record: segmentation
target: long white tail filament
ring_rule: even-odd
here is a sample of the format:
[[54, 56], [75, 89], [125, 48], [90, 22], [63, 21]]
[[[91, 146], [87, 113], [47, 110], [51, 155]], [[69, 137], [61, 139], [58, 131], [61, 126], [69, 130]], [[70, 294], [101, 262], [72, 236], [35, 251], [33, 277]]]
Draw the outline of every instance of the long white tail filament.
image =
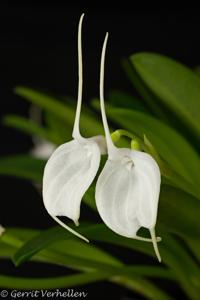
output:
[[115, 148], [115, 147], [112, 141], [109, 130], [107, 119], [105, 111], [104, 96], [104, 76], [105, 60], [105, 56], [107, 43], [108, 37], [108, 33], [106, 33], [102, 49], [101, 57], [100, 72], [100, 87], [99, 85], [100, 91], [100, 103], [102, 119], [105, 133], [108, 151], [108, 155], [111, 156], [112, 152]]
[[77, 105], [75, 118], [73, 131], [72, 133], [72, 137], [75, 138], [79, 138], [81, 137], [80, 132], [80, 118], [82, 99], [83, 80], [83, 72], [82, 53], [82, 23], [84, 15], [83, 13], [80, 18], [78, 29], [78, 90]]
[[68, 226], [58, 218], [54, 216], [51, 215], [52, 218], [59, 224], [64, 228], [76, 236], [80, 238], [89, 243], [89, 240], [74, 230]]
[[[106, 33], [102, 49], [101, 59], [100, 74], [100, 101], [101, 111], [103, 123], [106, 139], [109, 157], [112, 156], [113, 151], [115, 151], [115, 147], [112, 141], [110, 134], [106, 115], [105, 111], [104, 96], [104, 76], [105, 60], [105, 56], [107, 43], [108, 37], [108, 33]], [[154, 250], [159, 261], [160, 263], [161, 261], [161, 257], [158, 248], [157, 243], [161, 240], [160, 238], [155, 236], [155, 229], [150, 229], [151, 239], [141, 237], [137, 236], [135, 238], [142, 241], [152, 242], [153, 244]]]
[[[78, 29], [78, 81], [78, 92], [77, 105], [75, 118], [73, 131], [72, 134], [73, 138], [81, 138], [79, 125], [80, 123], [80, 116], [82, 100], [82, 96], [83, 76], [82, 57], [82, 23], [84, 15], [83, 13], [80, 18]], [[82, 239], [87, 242], [89, 242], [89, 240], [68, 226], [57, 217], [51, 215], [52, 218], [59, 224], [73, 234], [78, 237]], [[77, 224], [78, 226], [78, 222], [76, 222]]]
[[154, 250], [159, 262], [161, 262], [161, 258], [158, 247], [157, 242], [156, 236], [155, 234], [155, 230], [153, 227], [151, 230], [150, 228], [150, 233], [153, 244]]
[[[153, 242], [152, 239], [153, 238], [149, 238], [141, 237], [136, 235], [134, 238], [134, 239], [147, 242]], [[156, 241], [159, 242], [162, 240], [161, 237], [156, 237]]]

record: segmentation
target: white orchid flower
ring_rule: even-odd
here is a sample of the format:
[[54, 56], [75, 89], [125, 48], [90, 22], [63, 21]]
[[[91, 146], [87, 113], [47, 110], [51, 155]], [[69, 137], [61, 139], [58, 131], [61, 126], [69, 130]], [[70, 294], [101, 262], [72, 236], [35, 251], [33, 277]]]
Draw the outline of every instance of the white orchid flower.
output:
[[78, 90], [78, 96], [76, 112], [74, 126], [72, 135], [73, 140], [58, 147], [52, 154], [45, 167], [43, 181], [43, 199], [45, 207], [52, 218], [62, 226], [77, 236], [88, 242], [88, 240], [61, 221], [57, 216], [65, 216], [73, 220], [77, 226], [80, 214], [80, 208], [82, 197], [91, 184], [96, 175], [99, 167], [101, 154], [105, 153], [106, 145], [105, 138], [101, 136], [97, 136], [90, 138], [85, 138], [81, 136], [79, 129], [80, 117], [82, 98], [82, 87], [83, 83], [82, 76], [82, 48], [81, 43], [82, 23], [84, 14], [80, 17], [78, 32], [78, 73], [79, 77]]
[[[160, 185], [161, 177], [159, 168], [156, 162], [149, 154], [139, 151], [122, 148], [117, 148], [113, 143], [109, 131], [104, 104], [104, 74], [105, 54], [108, 34], [107, 32], [102, 50], [100, 76], [100, 97], [101, 111], [108, 151], [108, 159], [97, 181], [95, 197], [98, 211], [105, 224], [112, 230], [118, 234], [130, 238], [134, 238], [146, 241], [152, 241], [153, 243], [154, 249], [159, 261], [161, 260], [156, 241], [160, 239], [155, 237], [155, 227], [157, 215], [158, 202], [160, 190]], [[151, 235], [151, 239], [147, 239], [142, 237], [137, 236], [137, 232], [141, 226], [149, 229]]]
[[1, 225], [0, 226], [0, 236], [5, 232], [5, 228]]
[[48, 141], [38, 138], [34, 138], [34, 145], [30, 152], [31, 155], [36, 158], [43, 159], [48, 159], [50, 156], [54, 151], [56, 147], [56, 145]]

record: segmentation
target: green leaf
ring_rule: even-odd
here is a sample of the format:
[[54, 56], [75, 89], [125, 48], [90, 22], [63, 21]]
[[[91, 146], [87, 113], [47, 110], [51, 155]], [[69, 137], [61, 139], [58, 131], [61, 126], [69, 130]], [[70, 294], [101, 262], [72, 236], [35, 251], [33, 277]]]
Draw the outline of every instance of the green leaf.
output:
[[[160, 232], [163, 239], [159, 244], [161, 256], [165, 264], [169, 266], [175, 273], [177, 277], [177, 280], [179, 280], [183, 289], [190, 295], [193, 294], [191, 299], [195, 299], [193, 296], [199, 295], [199, 290], [198, 279], [200, 276], [200, 270], [192, 259], [184, 249], [182, 245], [181, 247], [178, 242], [170, 236], [167, 232], [159, 229]], [[151, 243], [142, 243], [139, 241], [124, 238], [115, 234], [102, 225], [100, 225], [95, 228], [91, 228], [91, 230], [84, 233], [88, 238], [100, 241], [106, 242], [120, 246], [127, 247], [141, 252], [151, 256], [155, 257], [153, 251]]]
[[[42, 232], [35, 236], [31, 239], [26, 242], [19, 250], [19, 251], [15, 253], [14, 259], [16, 264], [20, 263], [29, 259], [39, 251], [48, 247], [52, 244], [62, 240], [66, 240], [73, 237], [70, 233], [61, 227], [60, 226], [56, 226], [44, 232]], [[87, 224], [79, 226], [79, 233], [87, 235], [88, 238], [93, 239], [99, 241], [103, 241], [113, 243], [113, 242], [126, 247], [130, 247], [135, 241], [131, 239], [124, 238], [114, 233], [110, 230], [103, 224], [90, 224], [88, 225]], [[5, 238], [5, 234], [1, 238], [3, 241]], [[150, 251], [151, 255], [154, 255], [152, 250]], [[73, 225], [70, 227], [75, 228]]]
[[86, 192], [83, 197], [83, 202], [92, 209], [94, 210], [98, 210], [96, 209], [95, 196], [95, 184], [92, 184]]
[[200, 281], [199, 283], [200, 273], [199, 267], [193, 259], [184, 248], [183, 244], [180, 243], [171, 236], [171, 235], [164, 233], [166, 231], [163, 231], [162, 236], [164, 237], [162, 246], [161, 246], [163, 250], [161, 250], [166, 257], [167, 254], [167, 259], [166, 264], [171, 267], [171, 268], [179, 279], [182, 288], [186, 293], [189, 297], [189, 299], [198, 299], [200, 290]]
[[62, 144], [66, 142], [66, 141], [70, 141], [72, 138], [72, 126], [67, 125], [66, 122], [53, 114], [51, 112], [45, 111], [44, 118], [45, 116], [45, 122], [48, 128], [52, 135], [59, 139], [59, 144]]
[[[83, 243], [73, 239], [64, 240], [57, 242], [56, 240], [49, 248], [39, 252], [36, 255], [32, 256], [31, 260], [59, 264], [60, 266], [59, 260], [55, 259], [56, 255], [62, 257], [66, 257], [73, 254], [78, 257], [94, 259], [95, 261], [99, 261], [98, 257], [99, 253], [101, 262], [125, 268], [135, 272], [141, 276], [147, 276], [167, 278], [168, 279], [173, 280], [175, 279], [172, 273], [168, 269], [160, 267], [148, 266], [144, 265], [130, 266], [123, 266], [116, 258], [112, 257], [104, 251], [96, 252], [100, 250], [95, 247], [95, 252], [93, 244], [91, 249], [93, 250], [88, 252], [87, 254], [85, 250], [81, 252]], [[39, 232], [38, 230], [26, 229], [22, 228], [16, 229], [9, 228], [0, 239], [0, 257], [4, 257], [8, 258], [12, 257], [13, 253], [31, 240], [38, 236], [45, 235], [46, 237], [46, 232]], [[52, 233], [52, 229], [55, 230], [55, 229], [60, 231], [61, 227], [57, 227], [49, 230], [50, 234]], [[75, 249], [75, 245], [78, 245], [78, 249]], [[66, 262], [60, 265], [66, 266]], [[85, 244], [87, 248], [87, 250], [89, 245]], [[77, 243], [77, 242], [81, 244], [81, 247]], [[53, 258], [52, 253], [55, 253]], [[77, 262], [78, 265], [78, 259]]]
[[144, 295], [147, 299], [158, 300], [173, 300], [173, 298], [165, 293], [164, 291], [160, 289], [155, 285], [153, 285], [150, 281], [143, 279], [138, 276], [139, 277], [134, 278], [130, 280], [126, 278], [124, 279], [123, 277], [119, 277], [113, 278], [115, 279], [110, 281], [112, 281], [137, 292], [142, 295]]
[[[169, 265], [174, 271], [177, 277], [181, 282], [184, 289], [188, 290], [188, 284], [189, 286], [189, 293], [195, 294], [198, 287], [197, 280], [199, 273], [194, 263], [185, 251], [179, 246], [175, 240], [168, 236], [164, 230], [161, 234], [164, 238], [163, 242], [159, 244], [159, 245], [163, 259], [167, 265]], [[94, 225], [89, 228], [85, 227], [85, 234], [90, 237], [96, 240], [102, 241], [122, 246], [141, 251], [146, 254], [154, 256], [151, 244], [124, 238], [117, 235], [112, 232], [107, 228], [103, 225]], [[47, 261], [51, 260], [69, 265], [70, 266], [74, 266], [79, 265], [79, 267], [83, 266], [88, 264], [88, 260], [84, 261], [79, 259], [73, 259], [73, 256], [67, 255], [65, 252], [66, 247], [61, 247], [60, 251], [59, 253], [57, 249], [52, 252], [52, 249], [43, 250], [39, 254], [43, 261], [46, 259]], [[100, 263], [99, 267], [104, 271], [111, 272], [112, 274], [120, 272], [121, 275], [126, 276], [124, 275], [133, 277], [136, 271], [132, 266], [129, 271], [125, 268], [124, 272], [122, 267], [118, 271], [118, 267], [113, 265], [108, 265], [104, 263]], [[68, 234], [66, 231], [59, 227], [57, 227], [57, 237], [60, 231], [60, 237], [61, 239]], [[98, 267], [98, 263], [94, 263], [93, 267]], [[13, 238], [16, 239], [16, 232]], [[11, 239], [11, 245], [13, 242]]]
[[[70, 267], [74, 269], [84, 270], [88, 270], [99, 268], [106, 271], [112, 270], [111, 266], [122, 266], [122, 263], [118, 260], [104, 251], [98, 248], [91, 244], [85, 244], [78, 240], [71, 238], [70, 234], [66, 240], [66, 231], [62, 239], [58, 239], [57, 227], [41, 233], [37, 235], [33, 234], [33, 239], [25, 235], [27, 242], [23, 242], [24, 238], [18, 238], [16, 233], [17, 231], [8, 229], [1, 237], [0, 242], [5, 244], [19, 249], [14, 256], [14, 260], [17, 266], [21, 263], [31, 259], [37, 252], [37, 255], [32, 258], [40, 261], [45, 262], [55, 263], [59, 265]], [[50, 245], [52, 246], [47, 249], [43, 249]], [[48, 239], [47, 233], [52, 237]], [[55, 233], [55, 239], [51, 236]], [[35, 245], [37, 245], [37, 249], [33, 249]], [[46, 240], [42, 241], [41, 237], [42, 237]], [[28, 250], [27, 254], [26, 255], [25, 250]], [[35, 244], [37, 240], [38, 244]], [[4, 251], [2, 254], [4, 255]]]
[[25, 118], [19, 116], [13, 115], [8, 115], [3, 118], [3, 123], [7, 126], [17, 129], [23, 132], [27, 133], [32, 136], [36, 136], [49, 141], [56, 144], [60, 144], [61, 140], [55, 135], [51, 134], [53, 133], [46, 128], [42, 127], [41, 127], [36, 123], [35, 122]]
[[200, 76], [200, 66], [199, 65], [194, 68], [194, 72], [195, 72], [197, 76]]
[[[46, 94], [27, 87], [21, 87], [19, 86], [14, 89], [16, 94], [37, 105], [49, 112], [53, 114], [66, 122], [70, 127], [70, 131], [72, 131], [72, 127], [74, 122], [75, 112], [75, 108], [70, 105], [65, 105], [60, 101]], [[103, 133], [103, 128], [101, 122], [98, 121], [96, 114], [91, 112], [92, 111], [82, 109], [81, 118], [81, 123], [85, 125], [81, 127], [81, 131], [84, 136], [91, 136]]]
[[[72, 237], [66, 230], [60, 231], [57, 227], [43, 232], [26, 243], [16, 252], [13, 258], [14, 264], [18, 265], [28, 260], [35, 254], [41, 250], [46, 248], [53, 243], [57, 242], [61, 239], [68, 239]], [[61, 249], [65, 249], [65, 253], [78, 257], [95, 261], [97, 260], [103, 262], [115, 264], [119, 262], [112, 257], [107, 255], [102, 251], [99, 250], [91, 245], [89, 245], [78, 240], [68, 240], [67, 245], [63, 244], [57, 246]], [[85, 225], [86, 229], [89, 226]]]
[[183, 237], [199, 238], [200, 234], [200, 205], [199, 200], [192, 196], [179, 189], [175, 188], [166, 185], [161, 187], [161, 191], [159, 205], [158, 222], [164, 225], [167, 229], [167, 230], [178, 234]]
[[[4, 288], [34, 290], [47, 289], [66, 288], [83, 285], [106, 279], [107, 279], [108, 275], [102, 272], [90, 272], [86, 273], [81, 274], [50, 278], [23, 278], [0, 275], [0, 286]], [[127, 279], [125, 279], [120, 277], [117, 277], [110, 280], [123, 286], [126, 284], [126, 288], [132, 289], [145, 296], [149, 299], [158, 300], [156, 299], [163, 300], [172, 300], [172, 298], [168, 296], [158, 288], [148, 281], [140, 278], [139, 277], [129, 281], [127, 285]]]
[[[140, 276], [143, 275], [172, 279], [173, 281], [175, 276], [166, 269], [154, 267], [142, 266], [124, 266], [102, 262], [98, 263], [98, 257], [96, 257], [96, 261], [93, 263], [93, 267], [99, 268], [101, 271], [89, 273], [95, 275], [91, 277], [89, 276], [81, 276], [84, 284], [84, 278], [96, 278], [96, 280], [108, 279], [118, 284], [125, 286], [138, 292], [146, 296], [150, 299], [160, 299], [167, 300], [172, 299], [163, 292], [147, 280], [144, 279]], [[66, 254], [66, 247], [60, 247], [60, 249], [54, 245], [50, 248], [42, 251], [35, 256], [36, 257], [43, 261], [55, 261], [55, 263], [62, 261], [68, 266], [77, 266], [81, 269], [85, 262], [89, 267], [93, 260], [84, 260], [79, 257], [73, 258], [73, 255]], [[28, 230], [17, 230], [9, 230], [4, 233], [0, 239], [0, 243], [4, 242], [10, 245], [16, 245], [16, 247], [20, 247], [23, 242], [17, 238], [17, 231], [21, 240], [23, 236], [27, 238]], [[24, 284], [31, 285], [35, 283], [35, 288], [40, 281], [35, 282], [24, 281], [20, 278], [15, 282], [25, 288]], [[73, 276], [71, 279], [72, 285], [79, 284], [76, 280]], [[51, 288], [55, 287], [52, 281], [50, 281], [48, 287]], [[2, 279], [6, 281], [6, 284], [8, 284], [8, 278], [2, 277]], [[34, 236], [36, 234], [31, 231], [30, 234]], [[57, 282], [58, 286], [61, 283]], [[47, 284], [45, 281], [42, 283]], [[68, 243], [70, 241], [64, 241]], [[59, 228], [59, 230], [63, 228]]]
[[11, 258], [14, 254], [16, 252], [16, 248], [1, 242], [0, 240], [0, 257], [3, 258]]
[[198, 155], [189, 143], [178, 133], [173, 129], [163, 123], [155, 118], [145, 114], [136, 111], [125, 109], [119, 109], [108, 106], [107, 109], [107, 113], [108, 117], [118, 125], [118, 127], [122, 126], [123, 128], [133, 132], [143, 139], [144, 133], [152, 143], [162, 158], [169, 164], [171, 168], [186, 180], [194, 185], [194, 194], [200, 195], [200, 182], [199, 178], [200, 160]]
[[187, 127], [191, 129], [191, 132], [195, 134], [199, 142], [200, 134], [200, 120], [199, 116], [200, 108], [200, 79], [193, 71], [181, 64], [167, 57], [152, 53], [139, 53], [131, 56], [131, 60], [136, 70], [146, 84], [167, 108], [177, 116]]
[[[197, 279], [200, 274], [199, 270], [192, 259], [182, 247], [171, 237], [164, 231], [162, 231], [163, 241], [159, 245], [163, 260], [175, 273], [183, 288], [188, 294], [193, 296], [197, 294], [199, 287], [197, 283]], [[103, 271], [114, 275], [120, 274], [126, 277], [134, 278], [135, 270], [131, 268], [129, 269], [124, 268], [102, 262], [93, 261], [83, 258], [85, 259], [75, 257], [71, 254], [64, 253], [66, 247], [61, 247], [59, 252], [54, 249], [53, 253], [50, 248], [42, 251], [42, 247], [46, 247], [46, 243], [40, 238], [40, 255], [46, 256], [54, 260], [58, 256], [60, 260], [70, 266], [74, 267], [78, 265], [78, 268], [86, 267], [93, 268], [99, 268]], [[146, 243], [121, 237], [111, 231], [103, 225], [97, 225], [87, 226], [80, 228], [80, 232], [93, 240], [102, 241], [140, 251], [151, 256], [154, 256], [153, 249], [151, 243]], [[56, 237], [55, 243], [57, 239], [65, 239], [71, 235], [60, 227], [56, 227], [53, 231]], [[46, 239], [48, 236], [45, 232]], [[40, 237], [43, 237], [41, 233]], [[194, 297], [190, 299], [195, 299]]]
[[199, 262], [200, 262], [200, 237], [198, 236], [197, 238], [189, 237], [186, 238], [186, 241], [189, 247]]
[[0, 285], [2, 288], [19, 289], [24, 289], [28, 290], [37, 289], [37, 290], [42, 289], [51, 289], [73, 287], [78, 285], [78, 286], [102, 280], [107, 279], [108, 275], [105, 273], [100, 272], [96, 271], [98, 272], [89, 272], [80, 274], [64, 276], [60, 277], [38, 278], [24, 278], [1, 275], [0, 276]]
[[14, 156], [9, 156], [1, 157], [0, 160], [0, 174], [3, 175], [15, 176], [33, 181], [40, 182], [42, 181], [43, 171], [46, 161], [39, 159], [34, 158], [28, 155], [12, 155]]
[[[160, 250], [161, 256], [164, 263], [172, 269], [177, 279], [187, 294], [191, 296], [191, 299], [198, 299], [199, 291], [200, 288], [198, 280], [200, 276], [200, 271], [198, 267], [193, 260], [189, 255], [182, 245], [181, 245], [171, 236], [164, 229], [164, 231], [160, 229], [156, 231], [162, 236], [162, 240], [158, 245]], [[154, 255], [151, 243], [142, 243], [139, 241], [124, 238], [116, 235], [111, 232], [107, 231], [102, 225], [95, 229], [95, 233], [91, 232], [87, 232], [87, 237], [93, 239], [110, 243], [120, 246], [129, 248], [143, 253], [150, 256], [154, 256]]]
[[141, 95], [142, 99], [147, 107], [149, 111], [161, 119], [167, 122], [169, 121], [166, 112], [159, 104], [155, 96], [141, 79], [139, 75], [134, 68], [133, 65], [129, 59], [125, 59], [122, 61], [122, 65], [128, 77], [140, 95]]
[[143, 111], [144, 112], [148, 112], [147, 108], [146, 107], [143, 103], [142, 100], [138, 99], [127, 93], [117, 90], [111, 90], [113, 91], [109, 92], [108, 98], [108, 102], [112, 105], [121, 108], [127, 108], [135, 110]]

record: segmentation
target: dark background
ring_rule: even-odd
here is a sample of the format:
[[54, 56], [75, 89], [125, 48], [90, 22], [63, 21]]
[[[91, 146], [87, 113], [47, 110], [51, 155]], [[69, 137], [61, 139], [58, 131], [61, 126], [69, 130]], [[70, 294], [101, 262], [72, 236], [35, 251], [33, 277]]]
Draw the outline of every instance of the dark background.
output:
[[[44, 4], [28, 4], [24, 3], [12, 4], [0, 4], [0, 114], [15, 113], [27, 115], [29, 106], [26, 102], [14, 95], [13, 88], [17, 85], [26, 85], [47, 90], [60, 95], [70, 95], [76, 98], [77, 90], [77, 27], [79, 18], [82, 12], [86, 14], [83, 26], [84, 90], [84, 101], [98, 95], [98, 82], [100, 54], [105, 32], [109, 31], [110, 35], [106, 61], [106, 91], [115, 88], [132, 92], [133, 89], [120, 65], [121, 59], [139, 51], [152, 51], [167, 55], [184, 63], [189, 66], [194, 67], [200, 63], [200, 45], [199, 40], [200, 18], [197, 11], [153, 10], [130, 8], [116, 8], [112, 9], [79, 5], [77, 1], [73, 3], [67, 2], [67, 4]], [[19, 179], [0, 177], [1, 200], [0, 223], [6, 226], [23, 226], [37, 228], [48, 228], [54, 225], [44, 209], [41, 198], [29, 182]], [[16, 131], [2, 127], [0, 132], [1, 140], [0, 151], [1, 155], [16, 153], [23, 153], [29, 150], [32, 144], [30, 138]], [[140, 297], [113, 285], [106, 283], [98, 283], [78, 289], [88, 291], [91, 299], [108, 299], [110, 294], [117, 299], [140, 299]], [[16, 270], [10, 262], [0, 262], [1, 272], [9, 274], [36, 276], [66, 274], [65, 270], [51, 266], [43, 267], [28, 263]], [[114, 248], [115, 254], [127, 263], [138, 263], [138, 257], [133, 257], [132, 253]], [[177, 287], [165, 283], [164, 287], [170, 289], [178, 298], [181, 294]], [[83, 208], [82, 219], [94, 216]], [[161, 281], [158, 285], [164, 285]]]

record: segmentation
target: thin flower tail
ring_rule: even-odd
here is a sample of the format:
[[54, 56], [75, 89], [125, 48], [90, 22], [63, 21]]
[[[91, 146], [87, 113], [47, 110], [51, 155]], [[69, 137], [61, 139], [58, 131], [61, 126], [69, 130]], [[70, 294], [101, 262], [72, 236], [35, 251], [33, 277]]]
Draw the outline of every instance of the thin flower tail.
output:
[[[73, 133], [72, 133], [74, 140], [66, 143], [58, 147], [50, 157], [45, 167], [43, 179], [43, 199], [45, 207], [52, 218], [63, 227], [78, 237], [87, 242], [89, 242], [86, 238], [72, 229], [59, 219], [57, 216], [65, 216], [71, 219], [78, 227], [78, 221], [80, 214], [80, 203], [83, 196], [97, 173], [100, 161], [100, 151], [98, 145], [92, 140], [85, 144], [85, 140], [80, 133], [80, 116], [82, 100], [83, 73], [82, 69], [82, 47], [81, 43], [82, 37], [82, 23], [84, 15], [83, 13], [80, 18], [78, 29], [78, 95], [76, 112]], [[79, 183], [77, 188], [73, 188], [78, 181]], [[87, 178], [83, 182], [83, 175]]]
[[56, 216], [52, 216], [51, 214], [51, 216], [57, 223], [70, 232], [79, 238], [80, 238], [88, 243], [89, 243], [89, 240], [74, 230], [70, 227], [68, 226], [58, 218]]
[[102, 49], [101, 59], [100, 70], [100, 87], [99, 85], [100, 91], [100, 103], [102, 119], [105, 133], [107, 145], [108, 153], [108, 155], [110, 158], [115, 151], [115, 147], [111, 138], [111, 136], [109, 130], [107, 119], [105, 111], [104, 90], [104, 78], [105, 60], [105, 56], [107, 43], [108, 37], [108, 32], [107, 32], [105, 37]]
[[[82, 14], [79, 21], [78, 32], [78, 90], [77, 105], [75, 118], [73, 130], [72, 134], [73, 138], [79, 139], [83, 139], [82, 138], [80, 134], [80, 117], [82, 100], [82, 96], [83, 78], [83, 73], [82, 54], [82, 25], [84, 14]], [[76, 236], [82, 239], [87, 242], [89, 242], [89, 240], [68, 226], [58, 218], [55, 216], [50, 216], [60, 225]]]
[[82, 99], [83, 80], [83, 72], [82, 53], [82, 23], [84, 15], [83, 13], [80, 18], [78, 29], [78, 90], [77, 105], [75, 118], [73, 130], [72, 135], [73, 138], [78, 139], [82, 139], [80, 132], [80, 118]]
[[[147, 238], [136, 235], [134, 238], [134, 239], [147, 242], [151, 242], [152, 244], [153, 240], [152, 238]], [[163, 239], [160, 237], [154, 237], [156, 238], [156, 242], [159, 242]]]
[[[156, 219], [157, 205], [160, 187], [160, 174], [158, 167], [153, 159], [145, 153], [128, 149], [120, 149], [115, 146], [112, 141], [105, 112], [104, 95], [104, 73], [106, 48], [108, 37], [108, 33], [107, 33], [104, 40], [101, 57], [100, 76], [100, 102], [101, 112], [108, 150], [108, 159], [99, 177], [97, 182], [95, 195], [97, 207], [100, 215], [106, 225], [115, 232], [123, 236], [143, 241], [152, 242], [154, 249], [159, 261], [161, 260], [157, 245], [161, 238], [155, 236], [155, 232], [150, 225]], [[146, 206], [143, 207], [145, 196], [141, 188], [144, 181], [151, 188], [150, 193], [152, 202], [149, 211]], [[149, 229], [151, 234], [151, 238], [146, 238], [137, 236], [137, 232], [140, 227], [144, 227]], [[140, 196], [140, 203], [131, 200], [138, 198], [138, 193]], [[149, 176], [146, 176], [146, 168], [148, 171]], [[129, 188], [123, 188], [128, 184]], [[134, 167], [132, 171], [132, 166]]]
[[155, 228], [151, 228], [153, 229], [149, 229], [152, 240], [153, 245], [155, 253], [157, 257], [159, 262], [161, 262], [161, 258], [158, 247], [157, 243], [157, 239], [155, 233]]

